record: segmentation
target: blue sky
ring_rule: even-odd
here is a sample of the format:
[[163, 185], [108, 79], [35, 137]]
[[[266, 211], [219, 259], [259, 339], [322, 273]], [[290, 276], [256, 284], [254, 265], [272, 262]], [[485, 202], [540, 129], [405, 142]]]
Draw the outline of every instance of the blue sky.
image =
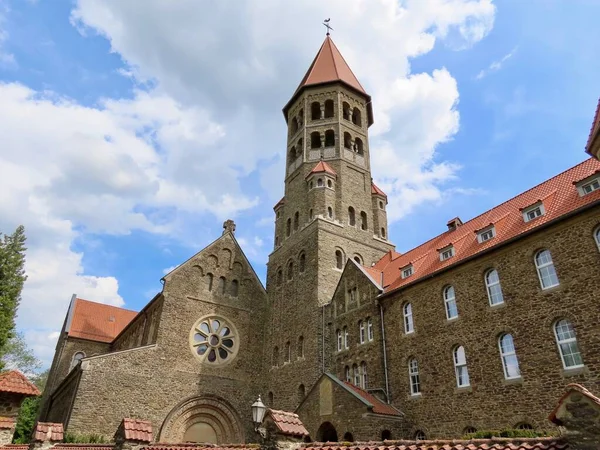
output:
[[272, 247], [272, 206], [283, 193], [283, 161], [286, 131], [281, 109], [293, 92], [324, 38], [321, 19], [332, 16], [333, 38], [374, 101], [375, 125], [370, 129], [374, 180], [390, 194], [390, 237], [401, 253], [444, 231], [448, 220], [458, 215], [465, 221], [585, 159], [584, 147], [600, 91], [598, 80], [600, 31], [593, 18], [600, 16], [599, 1], [505, 0], [501, 2], [460, 0], [404, 1], [308, 0], [300, 5], [274, 0], [227, 3], [185, 0], [176, 3], [127, 0], [117, 2], [0, 0], [0, 142], [0, 165], [4, 174], [0, 186], [0, 231], [7, 231], [24, 222], [29, 236], [28, 275], [18, 325], [39, 357], [48, 365], [71, 294], [138, 310], [158, 291], [165, 269], [178, 265], [220, 235], [223, 221], [231, 216], [237, 223], [237, 236], [259, 275], [264, 279], [267, 256]]

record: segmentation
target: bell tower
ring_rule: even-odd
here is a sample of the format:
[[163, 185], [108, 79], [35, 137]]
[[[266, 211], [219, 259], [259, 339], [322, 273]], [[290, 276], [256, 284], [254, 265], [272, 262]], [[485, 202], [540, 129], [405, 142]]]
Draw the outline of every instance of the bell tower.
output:
[[329, 303], [339, 280], [346, 261], [350, 258], [368, 268], [394, 246], [388, 241], [386, 212], [387, 196], [371, 180], [368, 128], [374, 123], [371, 99], [351, 70], [328, 34], [300, 84], [283, 110], [288, 129], [286, 156], [285, 195], [275, 206], [275, 229], [274, 248], [269, 257], [267, 276], [267, 290], [270, 302], [270, 321], [268, 329], [266, 356], [270, 376], [267, 402], [269, 407], [293, 410], [321, 374], [325, 353], [330, 346], [325, 340], [325, 320], [323, 306]]

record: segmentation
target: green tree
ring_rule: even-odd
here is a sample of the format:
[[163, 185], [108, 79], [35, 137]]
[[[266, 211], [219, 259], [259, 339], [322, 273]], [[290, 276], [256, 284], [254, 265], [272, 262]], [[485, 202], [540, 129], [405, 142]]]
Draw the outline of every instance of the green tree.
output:
[[2, 360], [6, 369], [17, 369], [28, 376], [38, 371], [41, 367], [41, 363], [35, 356], [30, 348], [26, 344], [23, 333], [17, 332], [8, 340]]
[[[41, 403], [41, 396], [37, 397], [31, 397], [24, 400], [19, 411], [16, 423], [15, 432], [13, 438], [13, 443], [22, 444], [29, 443], [35, 422]], [[48, 369], [32, 378], [32, 380], [40, 390], [43, 392], [48, 375]]]
[[4, 356], [7, 350], [7, 344], [9, 340], [14, 334], [16, 311], [20, 301], [22, 288], [26, 279], [24, 268], [26, 247], [25, 246], [26, 237], [24, 228], [21, 224], [12, 235], [0, 234], [0, 357], [3, 359], [0, 362], [0, 369], [4, 368]]

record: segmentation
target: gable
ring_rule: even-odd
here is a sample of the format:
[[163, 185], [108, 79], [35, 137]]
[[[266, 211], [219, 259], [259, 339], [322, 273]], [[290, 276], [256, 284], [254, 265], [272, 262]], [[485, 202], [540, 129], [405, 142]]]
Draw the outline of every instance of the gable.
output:
[[346, 264], [334, 292], [330, 306], [331, 306], [333, 315], [335, 317], [358, 308], [368, 303], [372, 303], [375, 298], [381, 291], [374, 279], [363, 267], [353, 260], [349, 259]]

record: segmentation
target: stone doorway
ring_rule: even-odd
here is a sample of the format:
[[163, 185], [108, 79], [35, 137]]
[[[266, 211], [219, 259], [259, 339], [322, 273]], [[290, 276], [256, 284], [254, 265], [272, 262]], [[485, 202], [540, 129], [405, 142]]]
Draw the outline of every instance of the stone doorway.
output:
[[338, 442], [338, 437], [337, 432], [334, 426], [329, 422], [322, 423], [317, 432], [317, 440], [320, 442]]

